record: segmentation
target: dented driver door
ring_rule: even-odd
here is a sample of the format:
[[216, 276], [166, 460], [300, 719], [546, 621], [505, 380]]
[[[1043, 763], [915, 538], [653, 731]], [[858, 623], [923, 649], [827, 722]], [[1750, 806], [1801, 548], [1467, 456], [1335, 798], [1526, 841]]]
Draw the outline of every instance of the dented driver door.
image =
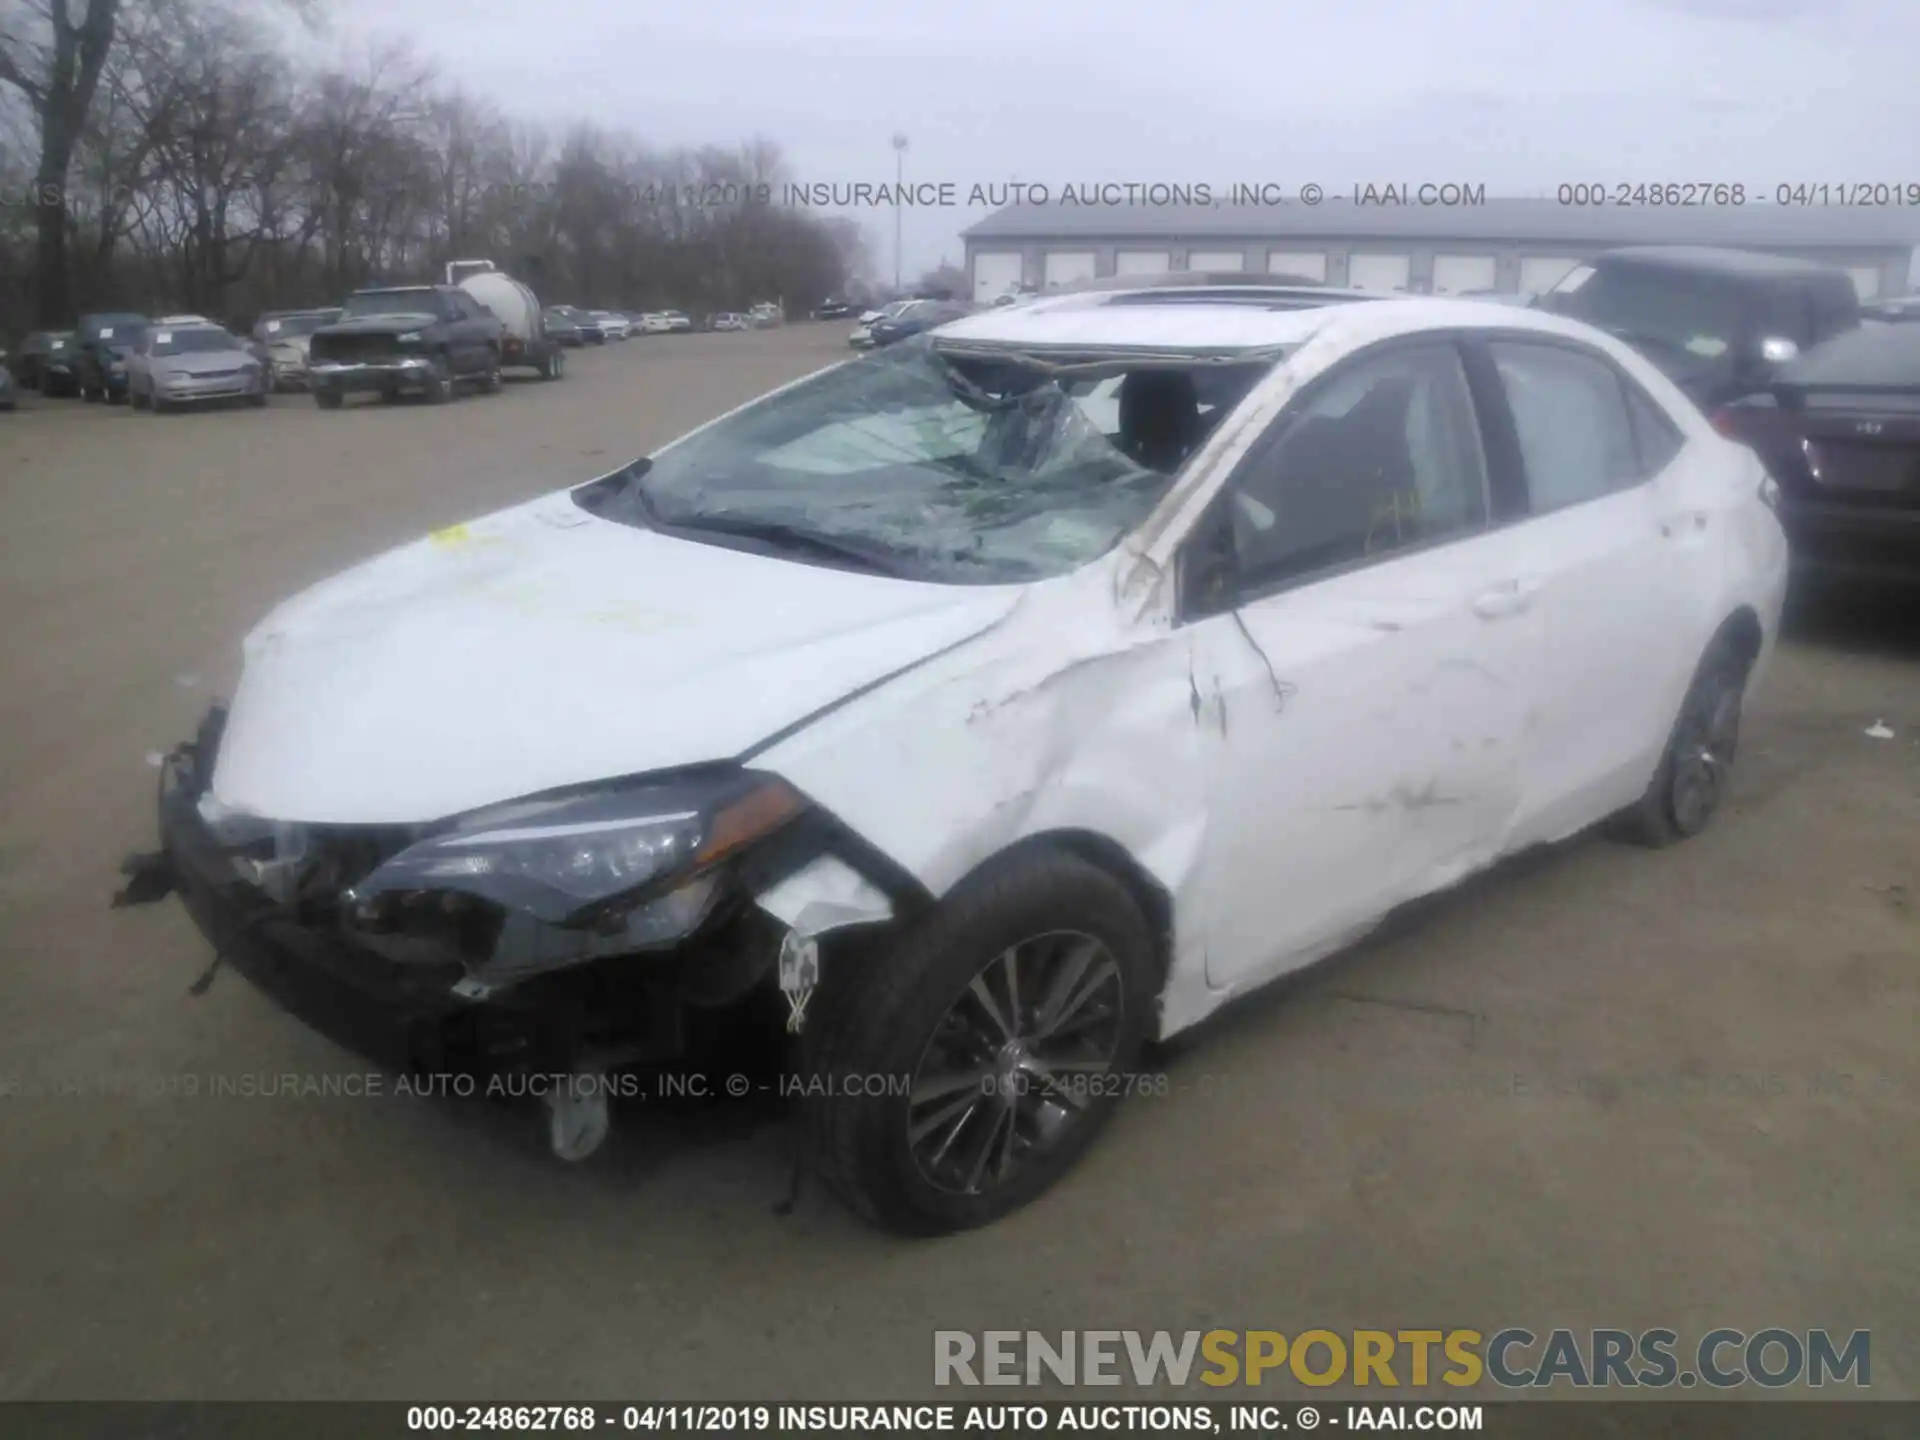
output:
[[1542, 635], [1513, 530], [1493, 527], [1485, 464], [1460, 361], [1448, 345], [1428, 343], [1350, 360], [1310, 390], [1250, 453], [1182, 553], [1182, 613], [1189, 638], [1195, 721], [1205, 729], [1204, 782], [1209, 813], [1201, 878], [1209, 984], [1238, 990], [1317, 957], [1361, 931], [1395, 904], [1444, 886], [1498, 857], [1518, 809], [1522, 742]]

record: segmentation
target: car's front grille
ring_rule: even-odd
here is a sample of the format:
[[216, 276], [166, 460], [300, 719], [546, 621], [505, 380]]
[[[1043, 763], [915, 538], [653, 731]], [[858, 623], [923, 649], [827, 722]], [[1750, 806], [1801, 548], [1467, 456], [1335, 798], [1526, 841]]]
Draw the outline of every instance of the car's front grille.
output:
[[353, 362], [392, 358], [400, 349], [396, 336], [384, 334], [352, 334], [335, 336], [317, 335], [312, 342], [310, 352], [313, 359], [326, 361]]

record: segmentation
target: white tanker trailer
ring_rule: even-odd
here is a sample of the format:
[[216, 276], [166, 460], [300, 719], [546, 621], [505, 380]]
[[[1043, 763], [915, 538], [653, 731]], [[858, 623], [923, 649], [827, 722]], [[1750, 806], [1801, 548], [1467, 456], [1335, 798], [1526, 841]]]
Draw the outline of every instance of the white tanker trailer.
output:
[[505, 331], [502, 341], [502, 366], [530, 368], [544, 379], [557, 380], [564, 374], [565, 360], [562, 348], [548, 338], [542, 306], [529, 287], [505, 274], [490, 260], [453, 260], [446, 265], [446, 282], [464, 290], [500, 320]]

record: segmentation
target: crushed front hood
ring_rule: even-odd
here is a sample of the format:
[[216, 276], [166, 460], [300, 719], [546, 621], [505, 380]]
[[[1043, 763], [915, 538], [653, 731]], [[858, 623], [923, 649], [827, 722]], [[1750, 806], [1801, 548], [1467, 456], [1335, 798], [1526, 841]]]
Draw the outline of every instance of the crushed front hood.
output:
[[848, 695], [998, 624], [1019, 599], [1018, 587], [948, 587], [873, 577], [685, 541], [591, 517], [563, 492], [411, 544], [323, 583], [279, 606], [245, 641], [246, 667], [231, 706], [212, 789], [223, 804], [283, 821], [348, 824], [421, 823], [549, 789], [731, 757]]

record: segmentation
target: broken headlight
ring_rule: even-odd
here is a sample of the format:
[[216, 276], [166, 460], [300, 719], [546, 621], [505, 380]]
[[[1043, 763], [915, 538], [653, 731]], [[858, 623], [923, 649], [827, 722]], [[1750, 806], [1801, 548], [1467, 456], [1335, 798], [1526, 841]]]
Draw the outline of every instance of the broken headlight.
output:
[[731, 775], [645, 783], [506, 804], [475, 813], [389, 858], [344, 898], [355, 907], [377, 906], [385, 895], [449, 893], [472, 895], [554, 926], [642, 922], [635, 937], [655, 944], [680, 937], [704, 920], [717, 885], [711, 871], [723, 861], [802, 812], [806, 802], [784, 782], [770, 776], [738, 771]]

